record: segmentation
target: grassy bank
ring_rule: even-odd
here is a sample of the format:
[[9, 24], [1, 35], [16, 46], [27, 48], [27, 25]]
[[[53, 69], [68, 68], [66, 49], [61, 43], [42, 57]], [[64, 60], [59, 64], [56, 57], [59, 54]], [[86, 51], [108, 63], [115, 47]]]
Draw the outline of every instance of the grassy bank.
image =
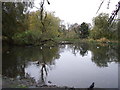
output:
[[[14, 45], [25, 46], [29, 45], [36, 46], [45, 45], [47, 47], [54, 46], [60, 44], [70, 44], [83, 42], [90, 43], [106, 44], [117, 44], [120, 42], [117, 40], [111, 40], [104, 38], [98, 39], [94, 39], [90, 38], [86, 39], [72, 38], [62, 38], [64, 37], [49, 38], [42, 39], [39, 37], [40, 38], [35, 38], [32, 36], [31, 38], [33, 39], [29, 39], [29, 37], [23, 38], [25, 37], [18, 37], [14, 39], [14, 37], [12, 43]], [[3, 44], [5, 42], [6, 44], [6, 41], [9, 45], [9, 42], [12, 42], [8, 40], [11, 40], [9, 39], [8, 39], [5, 37], [2, 38]]]

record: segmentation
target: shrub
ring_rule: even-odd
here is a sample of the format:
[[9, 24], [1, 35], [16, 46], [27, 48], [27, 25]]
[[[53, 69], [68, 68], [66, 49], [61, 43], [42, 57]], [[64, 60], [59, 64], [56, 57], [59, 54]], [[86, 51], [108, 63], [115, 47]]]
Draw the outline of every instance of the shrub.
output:
[[103, 37], [103, 38], [96, 40], [99, 42], [104, 42], [102, 43], [111, 42], [109, 40]]
[[28, 30], [26, 31], [21, 33], [17, 33], [11, 38], [13, 39], [15, 44], [32, 44], [39, 43], [39, 42], [41, 39], [41, 31], [37, 30]]

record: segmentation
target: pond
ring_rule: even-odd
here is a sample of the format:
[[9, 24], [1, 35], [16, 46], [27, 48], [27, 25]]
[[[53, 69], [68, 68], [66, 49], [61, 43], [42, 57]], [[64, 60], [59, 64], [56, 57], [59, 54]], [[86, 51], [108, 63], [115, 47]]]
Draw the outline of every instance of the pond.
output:
[[65, 86], [79, 88], [88, 88], [94, 81], [95, 85], [95, 88], [118, 88], [118, 64], [119, 62], [117, 57], [118, 57], [117, 49], [118, 49], [117, 45], [99, 44], [78, 43], [76, 44], [70, 44], [60, 45], [53, 47], [49, 47], [41, 46], [33, 47], [29, 46], [23, 47], [16, 47], [18, 46], [11, 47], [3, 46], [2, 57], [2, 70], [3, 76], [5, 76], [9, 78], [18, 79], [26, 79], [31, 80], [35, 83], [41, 85], [45, 84], [50, 85]]

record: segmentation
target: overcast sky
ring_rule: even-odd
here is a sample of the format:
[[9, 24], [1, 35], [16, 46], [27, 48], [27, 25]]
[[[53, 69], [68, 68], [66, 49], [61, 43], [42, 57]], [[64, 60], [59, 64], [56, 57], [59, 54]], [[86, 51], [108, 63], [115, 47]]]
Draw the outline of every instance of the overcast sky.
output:
[[[49, 6], [46, 1], [45, 3], [45, 8], [46, 10], [51, 12], [52, 10], [52, 12], [55, 11], [55, 16], [61, 18], [59, 19], [64, 20], [65, 23], [69, 23], [71, 24], [76, 23], [81, 24], [83, 22], [92, 23], [93, 16], [94, 18], [95, 16], [102, 12], [109, 13], [110, 13], [111, 16], [111, 12], [114, 10], [115, 10], [116, 7], [115, 6], [118, 2], [120, 0], [110, 0], [111, 2], [109, 6], [109, 9], [107, 9], [107, 5], [109, 0], [105, 0], [101, 8], [98, 13], [98, 14], [96, 14], [97, 11], [101, 2], [103, 1], [101, 0], [49, 0], [51, 4]], [[39, 6], [39, 4], [40, 0], [35, 0], [35, 4], [38, 8]]]

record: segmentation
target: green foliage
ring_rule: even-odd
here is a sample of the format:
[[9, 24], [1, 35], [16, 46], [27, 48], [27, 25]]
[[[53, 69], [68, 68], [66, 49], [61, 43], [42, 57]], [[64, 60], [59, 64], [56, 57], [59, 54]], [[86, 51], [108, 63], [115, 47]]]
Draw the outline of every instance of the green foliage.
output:
[[91, 32], [90, 33], [90, 37], [94, 38], [95, 39], [99, 39], [103, 37], [104, 37], [108, 38], [109, 36], [109, 30], [108, 25], [109, 27], [108, 20], [108, 14], [102, 13], [100, 14], [96, 17], [93, 19], [94, 26]]
[[108, 18], [108, 14], [104, 13], [99, 14], [97, 17], [96, 17], [93, 19], [94, 25], [98, 27], [98, 28], [109, 29], [107, 28], [108, 24], [108, 21], [107, 21], [109, 17]]
[[16, 33], [13, 37], [12, 39], [14, 40], [14, 43], [22, 45], [23, 44], [36, 44], [40, 43], [41, 37], [41, 31], [37, 30], [36, 31], [32, 30], [30, 30], [20, 33]]
[[[80, 25], [79, 25], [76, 23], [72, 25], [71, 25], [67, 30], [65, 25], [60, 25], [60, 19], [57, 17], [55, 17], [53, 12], [47, 12], [43, 10], [42, 14], [39, 10], [35, 12], [26, 12], [28, 11], [28, 7], [32, 7], [33, 5], [33, 3], [25, 2], [18, 3], [12, 2], [3, 2], [2, 5], [2, 27], [3, 33], [2, 31], [3, 39], [3, 40], [7, 40], [9, 39], [15, 43], [16, 44], [37, 44], [37, 45], [41, 44], [42, 41], [51, 40], [58, 38], [67, 39], [77, 39], [82, 38], [80, 39], [86, 38], [90, 37], [88, 38], [97, 39], [105, 38], [108, 39], [118, 39], [118, 32], [120, 29], [120, 21], [118, 22], [114, 22], [109, 28], [108, 19], [108, 14], [102, 13], [93, 19], [94, 25], [93, 29], [90, 32], [89, 28], [89, 24], [88, 24], [84, 22]], [[43, 17], [43, 19], [41, 22], [40, 16], [41, 18], [41, 13]]]
[[87, 38], [89, 34], [89, 30], [88, 32], [89, 28], [89, 27], [87, 23], [83, 22], [80, 26], [78, 30], [79, 32], [79, 37], [82, 38]]
[[67, 38], [71, 38], [75, 39], [76, 37], [76, 39], [80, 38], [84, 39], [82, 38], [87, 38], [89, 34], [89, 25], [86, 23], [84, 22], [80, 25], [76, 23], [72, 25], [69, 25], [71, 26], [67, 29], [69, 30], [64, 30], [63, 34], [64, 32], [64, 34]]
[[58, 32], [60, 24], [60, 20], [57, 16], [56, 18], [53, 13], [49, 13], [47, 14], [47, 18], [46, 18], [44, 23], [45, 23], [46, 32], [45, 32], [48, 37], [49, 38], [53, 38], [59, 35], [59, 32]]
[[2, 2], [2, 30], [3, 34], [2, 32], [3, 36], [9, 37], [7, 38], [11, 39], [14, 34], [18, 32], [24, 31], [26, 28], [26, 26], [24, 22], [25, 18], [25, 14], [28, 9], [28, 7], [32, 7], [33, 3], [27, 2], [22, 2], [24, 3], [20, 2], [15, 2], [17, 3], [13, 2]]
[[41, 41], [48, 40], [48, 39], [57, 37], [59, 34], [58, 30], [59, 28], [60, 19], [56, 17], [55, 17], [53, 13], [49, 13], [48, 12], [47, 17], [44, 22], [46, 31], [43, 33], [42, 30], [42, 26], [41, 22], [39, 18], [39, 11], [35, 11], [37, 12], [31, 12], [28, 16], [28, 29], [30, 30], [26, 30], [26, 31], [14, 34], [15, 35], [11, 38], [14, 40], [14, 43], [22, 45], [23, 44], [29, 44], [27, 45], [32, 44], [38, 45], [41, 44]]
[[53, 38], [57, 37], [59, 35], [59, 31], [57, 30], [59, 30], [60, 20], [57, 16], [56, 18], [53, 13], [49, 13], [48, 11], [47, 16], [44, 21], [44, 23], [45, 27], [44, 25], [45, 31], [44, 32], [42, 31], [43, 27], [43, 26], [40, 20], [40, 12], [38, 11], [35, 12], [31, 12], [29, 16], [29, 20], [28, 18], [29, 22], [29, 30], [40, 30], [38, 31], [42, 32], [42, 39], [45, 40], [43, 39]]
[[27, 18], [28, 22], [28, 30], [41, 30], [42, 26], [40, 19], [39, 20], [40, 16], [39, 17], [40, 13], [39, 11], [35, 11], [37, 12], [32, 12], [29, 14], [28, 15], [28, 20]]
[[120, 31], [120, 19], [119, 19], [117, 24], [117, 28], [116, 35], [118, 40], [120, 40], [120, 35], [118, 34]]
[[118, 38], [118, 28], [117, 30], [118, 24], [120, 22], [116, 22], [116, 21], [111, 24], [111, 26], [108, 22], [108, 18], [109, 20], [108, 14], [102, 13], [100, 14], [96, 17], [93, 19], [94, 26], [92, 30], [90, 32], [90, 38], [97, 39], [105, 38], [108, 39], [112, 39], [117, 40]]

